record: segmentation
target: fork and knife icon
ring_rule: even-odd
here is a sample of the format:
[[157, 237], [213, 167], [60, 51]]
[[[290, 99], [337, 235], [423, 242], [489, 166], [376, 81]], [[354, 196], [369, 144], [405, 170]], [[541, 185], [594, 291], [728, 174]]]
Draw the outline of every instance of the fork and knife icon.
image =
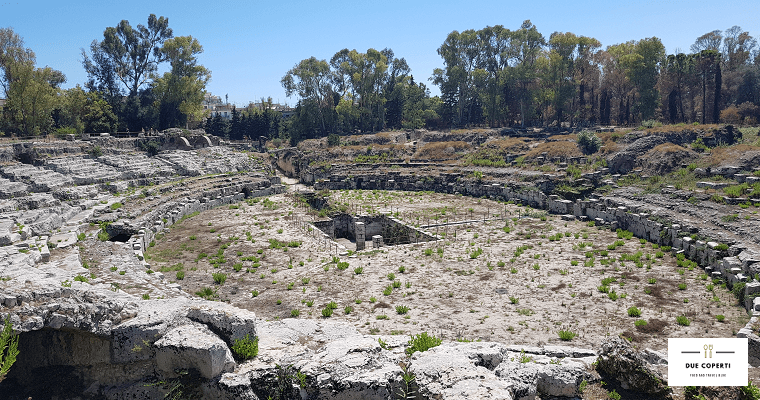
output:
[[708, 349], [709, 351], [709, 358], [710, 358], [712, 358], [712, 354], [713, 346], [712, 344], [706, 344], [702, 347], [705, 351], [705, 358], [708, 358], [707, 356], [708, 354]]

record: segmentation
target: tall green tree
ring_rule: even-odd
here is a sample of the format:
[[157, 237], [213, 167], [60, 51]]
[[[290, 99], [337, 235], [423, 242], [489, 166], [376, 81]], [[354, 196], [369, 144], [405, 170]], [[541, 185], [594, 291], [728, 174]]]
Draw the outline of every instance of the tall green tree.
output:
[[[154, 108], [153, 94], [149, 84], [160, 63], [166, 60], [166, 53], [161, 51], [165, 41], [173, 37], [173, 32], [168, 26], [168, 18], [149, 14], [147, 26], [140, 24], [133, 28], [127, 20], [122, 20], [116, 27], [107, 27], [104, 32], [102, 41], [93, 41], [90, 46], [91, 55], [82, 49], [83, 65], [88, 75], [87, 89], [100, 91], [118, 114], [120, 122], [120, 129], [138, 130], [147, 127], [153, 127], [157, 122], [158, 114]], [[125, 102], [121, 97], [124, 92], [128, 97]]]
[[94, 133], [111, 132], [116, 128], [117, 119], [110, 106], [101, 96], [99, 92], [93, 91], [87, 92], [79, 84], [73, 88], [61, 91], [58, 105], [59, 107], [57, 114], [54, 119], [58, 128], [70, 127], [74, 129], [77, 133], [88, 132]]
[[[302, 100], [301, 105], [302, 109], [307, 102], [309, 104], [308, 109], [314, 109], [318, 117], [319, 126], [325, 135], [328, 130], [326, 119], [328, 113], [333, 109], [332, 98], [333, 88], [331, 84], [331, 80], [332, 76], [328, 62], [311, 57], [300, 62], [290, 70], [286, 74], [281, 80], [281, 84], [285, 90], [288, 97], [296, 93]], [[310, 128], [312, 124], [301, 124]]]
[[514, 70], [510, 76], [510, 80], [504, 85], [513, 85], [516, 99], [519, 104], [520, 118], [521, 127], [526, 127], [526, 119], [528, 115], [532, 115], [532, 110], [534, 105], [538, 82], [536, 63], [539, 58], [546, 43], [544, 36], [539, 32], [534, 24], [529, 20], [525, 20], [522, 24], [519, 30], [514, 32], [511, 46], [514, 50], [514, 55], [515, 59]]
[[2, 72], [0, 82], [7, 101], [4, 110], [6, 128], [24, 135], [37, 135], [48, 132], [52, 126], [53, 122], [51, 114], [57, 104], [59, 87], [67, 80], [62, 73], [49, 67], [35, 68], [36, 57], [32, 50], [25, 47], [23, 39], [10, 28], [1, 28], [0, 33], [0, 68]]
[[168, 26], [168, 17], [158, 17], [154, 14], [149, 14], [147, 27], [139, 23], [134, 29], [127, 20], [123, 20], [115, 27], [105, 28], [103, 41], [99, 43], [99, 48], [114, 66], [117, 77], [128, 90], [129, 96], [133, 97], [137, 95], [139, 88], [147, 82], [151, 74], [157, 71], [159, 63], [165, 60], [167, 54], [161, 51], [164, 42], [168, 39], [173, 37], [173, 32]]
[[570, 32], [565, 33], [555, 32], [550, 36], [549, 43], [549, 68], [546, 79], [549, 84], [552, 91], [551, 95], [553, 99], [552, 103], [558, 125], [561, 125], [564, 120], [565, 111], [569, 108], [568, 102], [576, 95], [576, 86], [573, 79], [575, 74], [575, 60], [577, 55], [576, 51], [578, 44], [578, 37], [574, 34]]
[[191, 36], [183, 36], [166, 40], [161, 50], [165, 58], [171, 64], [171, 70], [153, 82], [153, 91], [156, 98], [156, 105], [159, 110], [159, 129], [165, 129], [169, 127], [187, 126], [188, 122], [200, 121], [204, 112], [202, 104], [205, 93], [205, 87], [210, 78], [211, 74], [206, 68], [198, 64], [197, 55], [203, 53], [203, 48], [197, 40]]
[[660, 39], [653, 37], [640, 40], [635, 44], [634, 53], [626, 60], [629, 77], [638, 92], [638, 98], [635, 109], [639, 113], [642, 120], [646, 120], [654, 118], [658, 104], [659, 94], [657, 90], [657, 82], [661, 67], [665, 59], [665, 48]]
[[474, 84], [473, 73], [477, 66], [477, 62], [480, 55], [477, 32], [473, 30], [466, 30], [461, 33], [454, 31], [449, 34], [444, 42], [438, 49], [438, 54], [443, 58], [445, 69], [434, 69], [432, 80], [434, 84], [438, 85], [443, 96], [454, 109], [452, 124], [457, 125], [466, 125], [471, 122], [476, 102], [476, 94], [474, 90]]

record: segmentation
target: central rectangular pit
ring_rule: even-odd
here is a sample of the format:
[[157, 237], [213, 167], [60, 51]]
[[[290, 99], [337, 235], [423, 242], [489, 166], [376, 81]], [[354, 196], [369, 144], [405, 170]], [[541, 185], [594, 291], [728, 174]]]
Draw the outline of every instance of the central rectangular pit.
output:
[[368, 247], [389, 246], [425, 242], [439, 240], [435, 236], [411, 226], [385, 214], [353, 216], [347, 213], [340, 213], [331, 218], [313, 222], [315, 226], [334, 240], [345, 245], [350, 244], [347, 248], [354, 247], [358, 251]]

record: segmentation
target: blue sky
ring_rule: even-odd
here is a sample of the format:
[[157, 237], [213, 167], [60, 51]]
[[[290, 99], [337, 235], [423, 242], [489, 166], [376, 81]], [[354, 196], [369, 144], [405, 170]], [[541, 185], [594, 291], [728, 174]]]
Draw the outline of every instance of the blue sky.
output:
[[81, 65], [81, 48], [87, 49], [93, 39], [102, 40], [104, 29], [126, 19], [134, 26], [147, 23], [148, 14], [168, 17], [175, 36], [194, 35], [205, 48], [199, 61], [213, 72], [207, 90], [240, 105], [268, 96], [282, 103], [296, 104], [297, 98], [286, 98], [279, 81], [286, 72], [301, 60], [312, 56], [329, 60], [333, 54], [344, 48], [360, 50], [392, 48], [397, 57], [405, 57], [417, 82], [426, 82], [434, 95], [439, 92], [428, 80], [434, 68], [442, 67], [442, 62], [436, 51], [451, 31], [481, 28], [500, 24], [509, 29], [518, 29], [523, 20], [530, 19], [547, 38], [554, 30], [598, 38], [604, 46], [655, 36], [661, 39], [669, 54], [679, 48], [685, 52], [698, 36], [715, 29], [724, 30], [737, 24], [754, 37], [760, 36], [760, 3], [756, 0], [707, 1], [701, 0], [634, 0], [623, 2], [615, 0], [567, 1], [414, 1], [369, 1], [365, 0], [343, 1], [186, 1], [182, 2], [142, 1], [0, 1], [0, 27], [12, 27], [36, 54], [39, 67], [48, 65], [65, 73], [68, 79], [65, 88], [85, 83], [86, 75]]

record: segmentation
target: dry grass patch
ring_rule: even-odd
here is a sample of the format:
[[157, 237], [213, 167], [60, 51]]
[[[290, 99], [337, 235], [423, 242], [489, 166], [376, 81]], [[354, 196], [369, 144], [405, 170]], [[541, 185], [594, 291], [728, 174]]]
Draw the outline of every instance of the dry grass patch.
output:
[[689, 151], [681, 146], [669, 142], [662, 144], [658, 145], [649, 151], [652, 153], [662, 153], [666, 154], [671, 153], [675, 153], [685, 151]]
[[746, 144], [739, 144], [731, 147], [718, 147], [711, 149], [710, 155], [704, 158], [701, 162], [710, 167], [724, 165], [728, 165], [734, 163], [743, 155], [750, 152], [760, 152], [760, 147]]
[[552, 141], [576, 141], [578, 135], [574, 134], [565, 134], [563, 135], [555, 135], [549, 136], [547, 140]]
[[645, 132], [650, 133], [675, 133], [687, 131], [694, 131], [698, 130], [705, 131], [711, 131], [720, 129], [722, 125], [713, 124], [697, 125], [678, 124], [676, 125], [665, 125], [657, 127], [649, 128], [645, 129]]
[[545, 152], [547, 157], [579, 157], [583, 155], [575, 142], [565, 141], [560, 141], [556, 142], [548, 142], [540, 143], [525, 155], [526, 159], [534, 159], [537, 157], [542, 156]]
[[468, 151], [471, 147], [468, 143], [461, 141], [447, 141], [445, 142], [435, 142], [427, 143], [419, 149], [418, 149], [413, 158], [418, 159], [435, 159], [439, 160], [444, 159], [449, 159], [458, 157], [457, 153]]
[[528, 146], [525, 139], [521, 138], [506, 138], [504, 139], [493, 140], [484, 144], [484, 147], [494, 149], [516, 153], [523, 152], [528, 150]]

